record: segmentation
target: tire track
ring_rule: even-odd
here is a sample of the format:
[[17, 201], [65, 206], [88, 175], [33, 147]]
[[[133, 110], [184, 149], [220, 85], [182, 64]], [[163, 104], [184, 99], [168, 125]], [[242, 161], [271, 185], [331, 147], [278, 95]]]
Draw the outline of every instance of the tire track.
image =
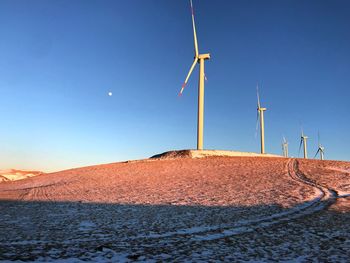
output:
[[336, 201], [337, 195], [336, 191], [320, 185], [306, 178], [299, 170], [297, 161], [294, 159], [289, 159], [286, 165], [288, 175], [294, 180], [302, 184], [306, 184], [314, 188], [316, 191], [317, 196], [311, 200], [307, 201], [288, 210], [268, 216], [252, 220], [242, 220], [229, 225], [223, 225], [203, 227], [195, 227], [162, 234], [152, 235], [143, 235], [130, 239], [145, 238], [166, 238], [186, 235], [193, 241], [207, 241], [214, 240], [236, 235], [252, 232], [258, 229], [272, 226], [278, 224], [283, 223], [305, 216], [312, 214], [324, 209]]
[[289, 171], [291, 171], [290, 174], [293, 179], [305, 184], [309, 185], [317, 189], [323, 193], [323, 199], [331, 204], [333, 204], [339, 196], [336, 190], [330, 188], [326, 186], [319, 184], [315, 181], [308, 178], [301, 172], [299, 168], [299, 164], [297, 160], [292, 160], [294, 161], [289, 161], [289, 167], [290, 165]]
[[[157, 234], [143, 234], [122, 238], [118, 238], [118, 243], [126, 243], [136, 241], [141, 241], [147, 243], [155, 241], [163, 246], [170, 246], [175, 242], [183, 241], [184, 237], [187, 242], [198, 242], [215, 240], [237, 235], [248, 233], [261, 229], [288, 222], [295, 219], [313, 214], [326, 208], [335, 202], [338, 196], [337, 192], [324, 186], [320, 185], [306, 177], [298, 168], [298, 161], [294, 159], [289, 159], [286, 164], [286, 174], [295, 181], [303, 185], [308, 185], [315, 189], [316, 197], [292, 208], [284, 211], [260, 218], [248, 220], [241, 220], [227, 224], [202, 226], [180, 229], [174, 231]], [[80, 238], [69, 241], [73, 243], [96, 242], [110, 243], [115, 241], [115, 235], [104, 234], [103, 235], [89, 238]], [[32, 240], [31, 242], [51, 243], [55, 243], [55, 241]], [[69, 185], [64, 185], [69, 189]], [[15, 243], [11, 242], [12, 246]]]
[[[227, 224], [194, 227], [176, 230], [171, 232], [167, 232], [158, 234], [151, 234], [147, 235], [143, 234], [119, 239], [120, 242], [140, 241], [142, 240], [147, 243], [151, 240], [158, 240], [166, 246], [170, 245], [175, 242], [178, 242], [184, 238], [188, 241], [193, 242], [210, 241], [252, 232], [258, 229], [270, 227], [279, 224], [288, 222], [295, 219], [315, 213], [324, 209], [334, 202], [337, 196], [336, 191], [317, 184], [304, 176], [299, 170], [297, 160], [293, 159], [289, 159], [286, 164], [286, 172], [292, 179], [300, 184], [306, 184], [315, 189], [316, 196], [312, 199], [285, 211], [256, 219], [248, 220], [240, 220], [233, 223]], [[104, 242], [110, 242], [113, 240], [113, 236], [104, 235], [104, 237], [80, 240], [79, 239], [74, 241], [93, 242], [98, 240]]]
[[192, 237], [192, 239], [198, 241], [204, 240], [205, 241], [218, 239], [240, 234], [252, 232], [260, 228], [265, 228], [274, 225], [287, 222], [298, 218], [312, 214], [324, 209], [335, 202], [338, 196], [335, 190], [322, 186], [309, 179], [302, 174], [298, 168], [298, 162], [294, 159], [289, 159], [286, 165], [288, 174], [293, 180], [297, 181], [301, 184], [306, 184], [312, 187], [316, 190], [317, 196], [313, 199], [295, 207], [283, 212], [274, 214], [270, 216], [261, 218], [256, 220], [249, 220], [245, 222], [238, 223], [234, 226], [230, 228], [223, 228], [218, 231], [211, 233], [206, 234], [202, 233]]

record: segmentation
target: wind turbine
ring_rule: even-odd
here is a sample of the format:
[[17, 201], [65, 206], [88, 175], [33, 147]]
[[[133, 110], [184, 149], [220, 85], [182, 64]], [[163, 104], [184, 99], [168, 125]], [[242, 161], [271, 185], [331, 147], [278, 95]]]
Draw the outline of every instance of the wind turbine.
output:
[[184, 82], [180, 91], [179, 95], [182, 95], [184, 89], [188, 81], [190, 76], [196, 65], [198, 62], [200, 65], [199, 77], [198, 94], [198, 104], [197, 137], [197, 150], [203, 150], [203, 134], [204, 112], [204, 84], [205, 80], [204, 65], [205, 60], [210, 59], [210, 53], [203, 54], [199, 54], [198, 47], [195, 24], [193, 7], [192, 0], [190, 0], [192, 19], [192, 23], [194, 38], [194, 48], [195, 54], [194, 61]]
[[301, 132], [301, 138], [299, 147], [299, 151], [298, 156], [300, 153], [301, 146], [303, 143], [304, 157], [305, 159], [309, 158], [307, 156], [307, 141], [308, 137], [304, 135], [303, 130]]
[[265, 152], [265, 147], [264, 130], [264, 111], [268, 109], [261, 107], [260, 102], [259, 92], [258, 89], [258, 84], [257, 87], [257, 120], [257, 124], [256, 128], [258, 128], [258, 122], [260, 118], [260, 129], [261, 147], [261, 154], [264, 154]]
[[318, 149], [314, 157], [315, 158], [319, 152], [320, 156], [320, 160], [324, 160], [324, 145], [323, 147], [320, 143], [320, 137], [318, 132]]
[[282, 148], [283, 154], [284, 157], [288, 157], [288, 143], [285, 137], [283, 136]]

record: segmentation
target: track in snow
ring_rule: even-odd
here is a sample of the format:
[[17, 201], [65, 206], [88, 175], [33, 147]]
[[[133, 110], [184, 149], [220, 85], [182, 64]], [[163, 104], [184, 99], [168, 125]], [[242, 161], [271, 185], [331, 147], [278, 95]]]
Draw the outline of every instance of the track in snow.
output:
[[[29, 200], [29, 204], [4, 205], [4, 213], [0, 228], [12, 231], [7, 237], [3, 237], [0, 249], [0, 259], [23, 260], [46, 260], [77, 257], [91, 261], [100, 254], [104, 262], [110, 255], [146, 255], [147, 259], [156, 259], [162, 261], [162, 252], [177, 257], [187, 251], [187, 258], [195, 259], [198, 251], [204, 253], [199, 261], [210, 258], [206, 253], [206, 249], [227, 251], [225, 255], [232, 255], [233, 248], [240, 252], [239, 243], [246, 249], [257, 249], [255, 245], [268, 236], [273, 238], [275, 233], [282, 235], [294, 234], [293, 225], [299, 230], [303, 229], [295, 219], [300, 218], [313, 221], [314, 216], [309, 216], [323, 210], [340, 198], [345, 196], [339, 196], [337, 192], [310, 179], [315, 173], [308, 173], [308, 179], [299, 169], [299, 161], [294, 159], [285, 159], [280, 167], [280, 173], [270, 172], [270, 178], [280, 179], [281, 183], [267, 189], [274, 191], [280, 185], [288, 197], [302, 189], [298, 204], [289, 209], [275, 209], [271, 206], [267, 206], [267, 213], [261, 213], [249, 214], [244, 218], [239, 210], [227, 208], [220, 208], [226, 211], [221, 214], [225, 220], [217, 221], [208, 221], [216, 210], [212, 207], [191, 208], [173, 205], [157, 206], [152, 212], [152, 205], [130, 205], [86, 204], [78, 202], [67, 203], [54, 201], [52, 192], [54, 184], [38, 184], [32, 188], [21, 188], [24, 203]], [[70, 188], [66, 183], [56, 182], [64, 185], [63, 192], [78, 192], [84, 199], [88, 199], [82, 187]], [[258, 200], [260, 191], [251, 192], [245, 191], [243, 196], [249, 195]], [[268, 253], [260, 258], [271, 259], [269, 254], [272, 248], [268, 248]], [[50, 202], [36, 202], [35, 200], [43, 197]], [[271, 240], [261, 244], [263, 252]], [[143, 227], [144, 221], [146, 225], [157, 223], [156, 227]], [[230, 169], [227, 175], [233, 177], [235, 169]], [[238, 193], [234, 190], [225, 192], [224, 195]], [[285, 255], [284, 247], [280, 248], [279, 255]], [[166, 224], [161, 220], [157, 222], [162, 217], [166, 218]], [[243, 254], [247, 259], [246, 250], [242, 250]], [[242, 206], [242, 213], [248, 207]], [[312, 236], [307, 228], [308, 237]], [[316, 241], [322, 240], [318, 235]], [[42, 226], [36, 229], [35, 224]], [[11, 219], [11, 215], [19, 216]], [[186, 224], [189, 220], [194, 224]], [[293, 184], [284, 184], [288, 181]], [[303, 235], [297, 232], [298, 237]], [[11, 213], [7, 208], [12, 209]], [[312, 196], [308, 195], [313, 192]]]
[[[317, 194], [316, 197], [309, 201], [307, 201], [290, 209], [270, 215], [255, 219], [249, 219], [241, 220], [226, 224], [200, 226], [196, 226], [188, 228], [178, 229], [171, 231], [161, 233], [147, 234], [143, 234], [125, 237], [118, 240], [122, 242], [126, 242], [134, 240], [165, 239], [167, 243], [175, 242], [184, 237], [194, 242], [214, 240], [241, 234], [252, 232], [258, 229], [263, 228], [282, 223], [304, 216], [312, 214], [321, 210], [328, 206], [335, 201], [338, 196], [336, 192], [318, 184], [305, 177], [298, 169], [298, 161], [294, 159], [289, 159], [286, 165], [286, 173], [294, 180], [301, 184], [305, 184], [314, 188]], [[47, 193], [49, 186], [41, 186], [30, 189], [23, 195], [34, 199], [40, 196], [45, 196], [49, 202], [50, 198]], [[104, 234], [104, 235], [99, 237], [85, 238], [75, 241], [84, 241], [82, 242], [97, 241], [106, 242], [111, 241], [115, 237]], [[55, 243], [51, 240], [44, 241], [42, 240], [36, 242], [45, 243]], [[36, 239], [31, 241], [35, 243]]]
[[243, 220], [231, 224], [203, 227], [196, 227], [178, 230], [177, 231], [153, 235], [145, 235], [132, 238], [130, 239], [141, 238], [164, 238], [185, 235], [191, 235], [191, 241], [209, 241], [241, 234], [252, 232], [257, 229], [269, 227], [278, 224], [290, 221], [291, 220], [315, 213], [333, 204], [338, 196], [336, 191], [320, 185], [308, 179], [299, 171], [297, 159], [289, 159], [287, 166], [289, 176], [294, 180], [295, 180], [302, 184], [306, 184], [314, 188], [319, 195], [310, 201], [307, 201], [288, 210], [265, 217], [252, 220]]

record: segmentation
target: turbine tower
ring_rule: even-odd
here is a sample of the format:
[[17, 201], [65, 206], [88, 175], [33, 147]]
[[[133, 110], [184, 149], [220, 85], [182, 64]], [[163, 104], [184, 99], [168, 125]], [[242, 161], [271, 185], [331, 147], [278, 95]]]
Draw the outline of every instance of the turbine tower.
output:
[[265, 153], [265, 149], [264, 126], [264, 111], [265, 111], [268, 109], [261, 107], [260, 102], [259, 92], [258, 89], [258, 84], [257, 86], [257, 122], [257, 126], [256, 126], [258, 129], [258, 122], [260, 118], [260, 129], [261, 147], [261, 154], [263, 154]]
[[318, 149], [314, 157], [315, 158], [319, 152], [320, 156], [320, 160], [324, 160], [324, 145], [323, 147], [320, 143], [320, 137], [318, 132]]
[[283, 155], [284, 157], [288, 157], [288, 143], [286, 139], [285, 138], [284, 136], [283, 138], [282, 147]]
[[194, 38], [194, 48], [195, 54], [194, 61], [184, 82], [180, 91], [179, 95], [182, 95], [184, 89], [189, 79], [189, 78], [197, 63], [199, 63], [200, 67], [199, 75], [198, 96], [198, 104], [197, 137], [197, 150], [203, 150], [203, 143], [204, 109], [204, 85], [205, 77], [204, 64], [205, 60], [210, 59], [210, 54], [208, 53], [203, 54], [199, 54], [198, 47], [195, 24], [193, 7], [192, 0], [190, 0], [191, 9], [192, 17], [192, 23]]
[[299, 151], [298, 156], [300, 153], [301, 146], [303, 143], [304, 157], [305, 159], [309, 158], [307, 156], [307, 141], [308, 137], [304, 135], [303, 130], [301, 132], [301, 139], [299, 149]]

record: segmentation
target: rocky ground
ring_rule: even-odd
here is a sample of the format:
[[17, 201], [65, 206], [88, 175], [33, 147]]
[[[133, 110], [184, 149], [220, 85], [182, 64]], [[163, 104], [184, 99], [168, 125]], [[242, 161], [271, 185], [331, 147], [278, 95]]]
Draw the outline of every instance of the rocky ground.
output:
[[348, 223], [350, 218], [350, 162], [321, 161], [279, 158], [245, 157], [211, 157], [196, 159], [184, 157], [173, 159], [155, 159], [94, 166], [41, 175], [16, 182], [4, 182], [0, 184], [0, 260], [79, 262], [86, 261], [119, 262], [143, 261], [152, 262], [163, 261], [192, 262], [215, 261], [286, 262], [347, 262], [350, 257], [350, 227]]

